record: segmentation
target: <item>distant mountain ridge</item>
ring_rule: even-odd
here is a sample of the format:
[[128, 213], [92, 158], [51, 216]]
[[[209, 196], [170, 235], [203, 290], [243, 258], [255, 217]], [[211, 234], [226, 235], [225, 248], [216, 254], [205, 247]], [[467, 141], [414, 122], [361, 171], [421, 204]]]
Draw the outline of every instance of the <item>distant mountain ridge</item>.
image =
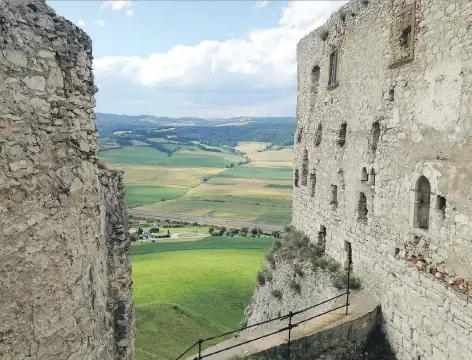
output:
[[229, 123], [239, 121], [265, 121], [263, 120], [275, 121], [279, 120], [286, 121], [294, 121], [296, 117], [279, 117], [275, 116], [269, 117], [253, 117], [245, 116], [226, 118], [212, 118], [190, 117], [191, 116], [183, 117], [153, 116], [154, 115], [135, 115], [117, 114], [96, 112], [97, 120], [99, 122], [109, 121], [112, 120], [116, 122], [127, 121], [149, 121], [167, 125], [178, 124], [186, 124], [191, 123], [194, 125], [201, 125], [218, 124]]

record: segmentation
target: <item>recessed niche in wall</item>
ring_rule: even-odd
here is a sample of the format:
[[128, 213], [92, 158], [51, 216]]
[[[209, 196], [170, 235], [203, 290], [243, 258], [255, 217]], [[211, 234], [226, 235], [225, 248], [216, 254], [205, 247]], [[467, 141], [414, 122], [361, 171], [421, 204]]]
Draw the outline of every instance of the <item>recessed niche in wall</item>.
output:
[[394, 15], [391, 27], [390, 42], [392, 53], [392, 57], [390, 67], [391, 68], [399, 67], [412, 61], [414, 57], [415, 20], [415, 3], [413, 3], [408, 5], [400, 11]]
[[367, 200], [365, 194], [361, 192], [359, 195], [358, 206], [358, 221], [363, 223], [367, 223], [367, 216], [368, 212], [367, 205]]
[[380, 123], [379, 121], [375, 121], [372, 125], [371, 134], [371, 148], [373, 153], [375, 153], [377, 149], [381, 131], [380, 127]]
[[446, 198], [440, 195], [437, 195], [436, 198], [436, 209], [438, 212], [440, 218], [442, 221], [445, 217], [446, 205]]
[[294, 186], [297, 187], [299, 186], [299, 170], [297, 169], [295, 170], [294, 179]]
[[361, 173], [361, 182], [367, 182], [368, 180], [368, 176], [367, 169], [364, 167], [363, 166]]
[[302, 139], [303, 132], [303, 128], [300, 128], [297, 135], [297, 143], [300, 143]]

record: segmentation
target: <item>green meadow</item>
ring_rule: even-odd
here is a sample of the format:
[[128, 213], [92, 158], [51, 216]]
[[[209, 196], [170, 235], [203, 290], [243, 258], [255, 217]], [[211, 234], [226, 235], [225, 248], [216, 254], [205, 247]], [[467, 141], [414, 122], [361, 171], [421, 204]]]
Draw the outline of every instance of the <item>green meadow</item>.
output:
[[130, 185], [126, 187], [125, 201], [128, 207], [132, 208], [135, 207], [153, 202], [163, 201], [177, 197], [182, 195], [186, 192], [185, 188], [168, 187], [160, 186], [138, 185]]
[[142, 244], [132, 244], [132, 263], [133, 295], [135, 303], [137, 325], [136, 358], [140, 360], [155, 359], [174, 359], [198, 338], [210, 336], [236, 328], [242, 319], [245, 308], [249, 303], [255, 284], [256, 273], [265, 263], [264, 254], [271, 245], [272, 238], [210, 237], [199, 241], [183, 242], [161, 242]]

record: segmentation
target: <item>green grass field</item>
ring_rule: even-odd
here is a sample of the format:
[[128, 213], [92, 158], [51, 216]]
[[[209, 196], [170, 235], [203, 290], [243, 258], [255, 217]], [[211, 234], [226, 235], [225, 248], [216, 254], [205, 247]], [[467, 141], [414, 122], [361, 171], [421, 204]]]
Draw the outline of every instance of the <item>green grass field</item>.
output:
[[236, 328], [243, 317], [244, 309], [249, 303], [255, 283], [256, 272], [265, 264], [264, 255], [273, 240], [269, 238], [217, 237], [211, 237], [199, 241], [170, 243], [132, 244], [133, 296], [135, 301], [137, 325], [136, 356], [137, 360], [158, 359], [174, 359], [198, 338], [205, 337]]
[[180, 196], [186, 192], [186, 188], [167, 187], [157, 186], [135, 185], [130, 185], [126, 187], [126, 191], [125, 200], [128, 207], [132, 208], [137, 206], [144, 205], [150, 203], [166, 200]]
[[256, 167], [250, 167], [243, 166], [239, 167], [230, 169], [219, 175], [219, 177], [243, 178], [250, 179], [256, 179], [279, 180], [291, 180], [293, 176], [291, 168], [278, 168]]

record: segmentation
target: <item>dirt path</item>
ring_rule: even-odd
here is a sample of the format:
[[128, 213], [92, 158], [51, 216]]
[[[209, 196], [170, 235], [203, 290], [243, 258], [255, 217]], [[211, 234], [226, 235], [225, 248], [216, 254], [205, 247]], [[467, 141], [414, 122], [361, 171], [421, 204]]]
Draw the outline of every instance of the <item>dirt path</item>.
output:
[[244, 227], [253, 228], [255, 227], [260, 228], [266, 231], [282, 230], [282, 226], [272, 225], [260, 223], [252, 222], [248, 222], [215, 218], [204, 216], [197, 216], [178, 214], [158, 212], [153, 211], [141, 210], [132, 210], [130, 209], [126, 211], [130, 214], [135, 215], [150, 216], [171, 219], [190, 221], [228, 227]]

